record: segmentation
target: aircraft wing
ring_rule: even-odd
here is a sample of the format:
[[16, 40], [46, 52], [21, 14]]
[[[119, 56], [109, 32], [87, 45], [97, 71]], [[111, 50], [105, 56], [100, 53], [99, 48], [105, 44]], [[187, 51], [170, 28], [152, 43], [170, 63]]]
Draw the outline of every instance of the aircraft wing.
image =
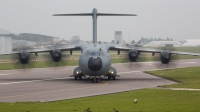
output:
[[35, 53], [46, 52], [50, 52], [56, 49], [58, 49], [62, 51], [78, 50], [81, 50], [81, 46], [77, 45], [75, 46], [55, 46], [44, 48], [29, 49], [25, 50], [21, 50], [10, 52], [4, 53], [0, 53], [0, 55], [13, 54], [18, 54], [22, 52], [23, 51], [25, 51], [31, 53]]
[[194, 53], [188, 52], [174, 51], [169, 50], [155, 49], [148, 48], [136, 47], [129, 47], [115, 46], [110, 46], [110, 49], [113, 50], [130, 51], [128, 50], [134, 49], [140, 52], [145, 52], [152, 53], [154, 55], [156, 53], [160, 53], [164, 51], [167, 51], [171, 54], [176, 54], [187, 55], [200, 56], [200, 53]]

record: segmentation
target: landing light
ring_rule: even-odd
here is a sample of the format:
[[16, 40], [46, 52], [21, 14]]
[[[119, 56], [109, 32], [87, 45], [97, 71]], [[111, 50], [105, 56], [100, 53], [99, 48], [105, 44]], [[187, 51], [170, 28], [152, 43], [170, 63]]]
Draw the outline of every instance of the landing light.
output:
[[78, 70], [76, 73], [79, 74]]
[[113, 72], [112, 70], [111, 74], [115, 73]]

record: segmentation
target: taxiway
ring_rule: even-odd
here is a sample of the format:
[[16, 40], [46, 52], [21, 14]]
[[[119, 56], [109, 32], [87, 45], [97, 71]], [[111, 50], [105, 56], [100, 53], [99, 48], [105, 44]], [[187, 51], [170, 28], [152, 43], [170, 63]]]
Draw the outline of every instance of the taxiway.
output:
[[15, 70], [0, 70], [0, 102], [5, 102], [28, 101], [41, 101], [43, 102], [48, 101], [52, 101], [84, 97], [98, 95], [120, 92], [139, 89], [156, 87], [159, 85], [174, 84], [175, 82], [147, 74], [142, 71], [151, 70], [177, 68], [195, 66], [200, 66], [200, 60], [196, 59], [192, 59], [190, 60], [181, 60], [172, 62], [168, 65], [163, 65], [158, 62], [144, 62], [138, 63], [128, 64], [112, 64], [113, 68], [114, 66], [121, 77], [117, 77], [116, 80], [107, 80], [107, 77], [103, 77], [99, 83], [91, 83], [90, 79], [84, 78], [81, 80], [76, 80], [72, 77], [68, 77], [73, 74], [72, 73], [75, 66], [64, 67], [52, 68], [39, 68], [35, 69]]

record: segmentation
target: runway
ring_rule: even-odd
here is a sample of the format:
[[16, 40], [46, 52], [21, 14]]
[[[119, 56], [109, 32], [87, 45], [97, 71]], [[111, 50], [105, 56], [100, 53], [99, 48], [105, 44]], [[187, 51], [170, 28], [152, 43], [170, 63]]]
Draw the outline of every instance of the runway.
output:
[[160, 62], [144, 62], [131, 64], [131, 69], [128, 65], [130, 64], [112, 64], [112, 67], [115, 67], [118, 73], [122, 77], [118, 77], [116, 80], [107, 80], [107, 77], [105, 77], [98, 83], [91, 83], [90, 79], [84, 78], [81, 80], [76, 80], [72, 77], [68, 77], [73, 74], [72, 73], [75, 66], [52, 68], [39, 68], [35, 69], [15, 70], [8, 70], [0, 71], [0, 102], [5, 102], [28, 101], [42, 101], [40, 102], [51, 101], [62, 100], [67, 99], [84, 97], [119, 92], [147, 88], [157, 87], [159, 85], [174, 84], [175, 82], [147, 74], [142, 72], [148, 70], [165, 69], [186, 67], [195, 66], [200, 66], [200, 60], [196, 59], [192, 59], [190, 60], [184, 60], [171, 62], [169, 65], [161, 65]]

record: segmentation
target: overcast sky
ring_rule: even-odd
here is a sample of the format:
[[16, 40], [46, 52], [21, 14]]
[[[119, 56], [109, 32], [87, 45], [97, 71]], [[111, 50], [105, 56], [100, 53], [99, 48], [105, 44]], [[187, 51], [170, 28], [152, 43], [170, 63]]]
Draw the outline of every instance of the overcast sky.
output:
[[97, 8], [98, 12], [107, 13], [125, 13], [136, 14], [139, 16], [127, 17], [108, 17], [110, 16], [103, 17], [99, 16], [97, 23], [98, 24], [97, 29], [98, 29], [97, 34], [98, 41], [110, 41], [114, 39], [114, 31], [122, 31], [124, 39], [128, 41], [128, 34], [129, 36], [129, 40], [138, 40], [142, 37], [168, 38], [173, 38], [176, 40], [193, 39], [200, 39], [200, 0], [53, 0], [0, 0], [0, 28], [4, 29], [16, 34], [23, 33], [31, 33], [40, 34], [58, 37], [68, 39], [76, 35], [80, 36], [82, 40], [92, 40], [92, 17], [71, 17], [67, 16], [59, 17], [52, 16], [53, 14], [72, 13], [91, 13], [93, 8]]

